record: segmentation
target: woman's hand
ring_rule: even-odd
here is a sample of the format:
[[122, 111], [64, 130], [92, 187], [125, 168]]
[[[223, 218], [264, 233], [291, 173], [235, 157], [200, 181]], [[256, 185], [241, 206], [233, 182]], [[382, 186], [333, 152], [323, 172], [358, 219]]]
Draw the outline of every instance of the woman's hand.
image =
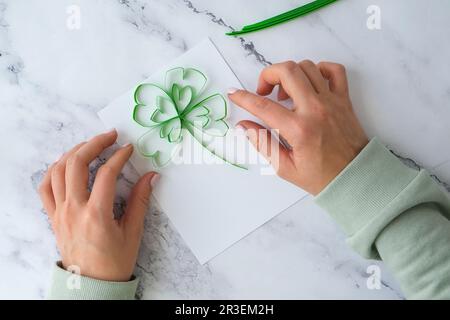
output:
[[90, 194], [88, 188], [89, 164], [105, 149], [110, 146], [116, 141], [117, 133], [113, 131], [96, 136], [89, 141], [76, 146], [50, 167], [39, 189], [40, 195], [45, 209], [49, 216], [61, 256], [63, 267], [76, 266], [80, 271], [82, 275], [101, 280], [114, 281], [129, 281], [132, 275], [136, 261], [142, 235], [144, 218], [148, 208], [152, 187], [158, 176], [154, 171], [143, 176], [136, 184], [131, 193], [125, 213], [120, 220], [115, 220], [113, 214], [113, 205], [116, 189], [116, 179], [133, 152], [133, 145], [127, 145], [116, 151], [106, 163], [99, 168]]
[[[287, 141], [291, 148], [287, 148], [280, 144], [278, 154], [271, 153], [271, 139], [270, 132], [260, 130], [265, 128], [251, 121], [243, 121], [238, 124], [245, 129], [250, 140], [261, 153], [273, 163], [277, 163], [276, 169], [279, 176], [293, 183], [314, 195], [320, 193], [358, 154], [368, 144], [368, 139], [353, 111], [349, 95], [349, 89], [345, 70], [343, 66], [335, 63], [322, 62], [317, 65], [310, 61], [304, 61], [297, 63], [291, 61], [270, 66], [264, 69], [260, 76], [256, 95], [247, 91], [230, 89], [229, 97], [235, 104], [245, 109], [260, 119], [272, 129], [278, 129], [281, 136]], [[291, 111], [278, 103], [260, 95], [265, 96], [270, 94], [275, 86], [279, 86], [278, 99], [285, 100], [291, 97], [295, 106]]]

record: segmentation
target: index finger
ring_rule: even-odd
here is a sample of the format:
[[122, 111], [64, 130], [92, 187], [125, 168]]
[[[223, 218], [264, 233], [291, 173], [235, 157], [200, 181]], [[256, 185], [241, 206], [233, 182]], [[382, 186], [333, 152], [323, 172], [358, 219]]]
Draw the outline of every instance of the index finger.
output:
[[88, 170], [89, 164], [107, 148], [115, 142], [117, 138], [117, 134], [116, 130], [112, 130], [109, 132], [98, 135], [93, 138], [86, 143], [67, 160], [66, 179], [67, 194], [81, 201], [87, 201], [88, 196], [87, 192], [89, 172]]
[[278, 85], [282, 86], [285, 92], [292, 98], [294, 102], [299, 103], [305, 101], [305, 97], [315, 94], [315, 91], [310, 81], [298, 64], [292, 61], [282, 62], [284, 63], [274, 64], [265, 68], [261, 73], [259, 79], [257, 93], [262, 95], [266, 95], [270, 94], [275, 86]]
[[281, 135], [289, 141], [293, 138], [288, 130], [286, 130], [294, 125], [294, 118], [295, 114], [290, 110], [268, 98], [259, 96], [245, 90], [237, 90], [229, 94], [229, 98], [237, 105], [246, 110], [261, 120], [273, 129], [279, 129]]
[[76, 152], [77, 157], [79, 157], [85, 165], [87, 165], [103, 152], [106, 148], [110, 146], [116, 141], [117, 137], [117, 131], [114, 129], [108, 132], [98, 135], [94, 137], [90, 140]]
[[130, 143], [115, 152], [107, 162], [98, 169], [89, 202], [94, 201], [98, 207], [99, 206], [103, 208], [103, 212], [110, 213], [113, 209], [113, 204], [116, 192], [116, 185], [117, 179], [123, 168], [133, 152], [133, 147]]

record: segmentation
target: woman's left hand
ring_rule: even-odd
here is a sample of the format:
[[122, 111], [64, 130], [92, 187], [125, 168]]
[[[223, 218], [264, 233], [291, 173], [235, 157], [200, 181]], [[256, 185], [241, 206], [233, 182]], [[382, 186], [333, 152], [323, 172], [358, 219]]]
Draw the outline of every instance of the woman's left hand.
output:
[[152, 187], [157, 180], [158, 174], [154, 172], [149, 172], [140, 179], [132, 190], [125, 213], [119, 220], [114, 219], [113, 212], [113, 207], [116, 190], [116, 181], [121, 171], [133, 152], [133, 145], [124, 146], [115, 152], [106, 163], [98, 169], [91, 193], [88, 189], [89, 164], [104, 150], [115, 142], [118, 133], [114, 130], [97, 136], [87, 142], [81, 143], [65, 154], [55, 163], [50, 167], [39, 189], [40, 195], [45, 209], [49, 216], [56, 240], [62, 259], [62, 266], [66, 269], [74, 266], [80, 271], [81, 275], [101, 280], [112, 281], [129, 281], [132, 276], [136, 261], [143, 231], [144, 218], [148, 209]]

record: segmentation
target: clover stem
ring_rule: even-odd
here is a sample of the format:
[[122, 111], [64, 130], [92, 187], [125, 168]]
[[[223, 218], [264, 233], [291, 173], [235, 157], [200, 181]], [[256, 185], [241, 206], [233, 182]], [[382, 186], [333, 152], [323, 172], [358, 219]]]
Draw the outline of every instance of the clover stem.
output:
[[203, 148], [207, 150], [213, 155], [217, 157], [226, 163], [238, 168], [245, 170], [248, 170], [248, 168], [239, 164], [228, 161], [228, 160], [221, 156], [217, 155], [215, 151], [210, 149], [207, 144], [206, 144], [200, 139], [199, 139], [193, 131], [194, 129], [191, 124], [185, 123], [187, 124], [183, 123], [182, 124], [188, 131], [198, 143], [200, 143]]

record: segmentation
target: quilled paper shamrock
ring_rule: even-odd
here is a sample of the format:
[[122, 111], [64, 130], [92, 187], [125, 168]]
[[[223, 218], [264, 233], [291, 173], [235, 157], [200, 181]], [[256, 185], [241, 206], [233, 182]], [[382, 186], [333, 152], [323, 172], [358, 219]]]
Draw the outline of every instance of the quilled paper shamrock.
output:
[[[155, 167], [162, 167], [169, 163], [180, 146], [185, 132], [189, 132], [200, 144], [210, 152], [215, 154], [214, 150], [210, 149], [202, 137], [207, 136], [225, 137], [229, 128], [225, 120], [227, 116], [227, 102], [221, 94], [215, 94], [205, 97], [201, 97], [207, 83], [207, 77], [197, 69], [177, 67], [167, 71], [165, 76], [164, 87], [151, 83], [144, 83], [139, 85], [134, 92], [134, 98], [135, 104], [133, 112], [133, 119], [137, 124], [150, 129], [137, 140], [138, 151], [145, 157], [151, 158]], [[220, 157], [224, 161], [239, 167], [239, 165], [231, 163]]]

